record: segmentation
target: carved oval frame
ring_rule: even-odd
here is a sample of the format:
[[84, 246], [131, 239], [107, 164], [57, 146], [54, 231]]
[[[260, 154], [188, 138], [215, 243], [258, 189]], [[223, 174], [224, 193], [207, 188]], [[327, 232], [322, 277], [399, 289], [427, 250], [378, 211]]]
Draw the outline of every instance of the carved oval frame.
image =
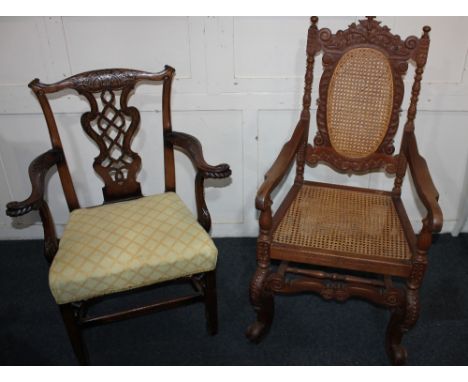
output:
[[[323, 53], [322, 61], [324, 70], [319, 85], [319, 96], [317, 114], [317, 133], [314, 139], [314, 146], [308, 146], [307, 155], [307, 163], [312, 166], [323, 160], [337, 170], [343, 172], [352, 172], [361, 173], [384, 168], [388, 173], [395, 173], [397, 165], [397, 156], [394, 156], [394, 137], [398, 129], [400, 116], [400, 110], [404, 94], [404, 88], [403, 77], [407, 72], [409, 60], [414, 59], [419, 45], [419, 39], [413, 35], [403, 41], [398, 35], [393, 35], [388, 27], [379, 25], [381, 24], [370, 17], [366, 20], [360, 20], [358, 24], [353, 23], [344, 31], [339, 30], [335, 35], [327, 28], [320, 29], [317, 35], [317, 41]], [[342, 56], [354, 48], [369, 48], [377, 50], [384, 54], [388, 60], [391, 68], [393, 80], [393, 104], [390, 119], [385, 136], [375, 152], [363, 158], [350, 158], [340, 155], [331, 144], [328, 131], [327, 116], [327, 105], [329, 85], [335, 69]]]

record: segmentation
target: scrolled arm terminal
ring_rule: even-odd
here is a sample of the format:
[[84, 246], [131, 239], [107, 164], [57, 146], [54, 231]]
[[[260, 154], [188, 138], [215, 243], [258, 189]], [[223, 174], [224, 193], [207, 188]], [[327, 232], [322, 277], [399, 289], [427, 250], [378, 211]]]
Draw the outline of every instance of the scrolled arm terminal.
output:
[[32, 187], [32, 191], [29, 197], [25, 200], [20, 202], [14, 201], [7, 204], [6, 214], [11, 217], [16, 217], [24, 215], [33, 210], [39, 210], [41, 206], [45, 203], [44, 199], [45, 177], [49, 169], [53, 166], [60, 163], [63, 159], [63, 150], [56, 148], [54, 148], [42, 154], [33, 160], [30, 165], [28, 171]]
[[198, 139], [191, 135], [179, 132], [171, 132], [165, 135], [165, 140], [169, 142], [174, 146], [184, 152], [191, 160], [200, 174], [204, 178], [225, 178], [231, 176], [231, 171], [229, 165], [224, 163], [214, 166], [207, 163], [204, 158], [201, 144]]

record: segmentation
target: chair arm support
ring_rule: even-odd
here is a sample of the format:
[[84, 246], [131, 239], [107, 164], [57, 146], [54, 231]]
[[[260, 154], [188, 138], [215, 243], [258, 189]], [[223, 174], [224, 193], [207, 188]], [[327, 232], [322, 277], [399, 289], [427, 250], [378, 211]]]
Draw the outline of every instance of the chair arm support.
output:
[[301, 120], [297, 125], [290, 140], [285, 144], [272, 166], [265, 175], [265, 179], [263, 183], [260, 187], [257, 192], [255, 203], [257, 209], [262, 211], [266, 209], [271, 203], [270, 197], [271, 193], [281, 181], [292, 164], [303, 140], [304, 131], [308, 122]]
[[165, 140], [186, 154], [191, 160], [200, 175], [204, 178], [225, 178], [231, 176], [231, 171], [229, 165], [224, 163], [214, 166], [210, 165], [205, 161], [201, 144], [198, 139], [191, 135], [179, 132], [170, 132], [164, 135]]
[[38, 210], [45, 203], [44, 199], [45, 177], [49, 169], [63, 160], [63, 153], [61, 149], [55, 148], [42, 154], [33, 160], [29, 166], [28, 171], [32, 187], [32, 191], [29, 197], [25, 200], [20, 202], [14, 201], [7, 204], [6, 214], [11, 217], [16, 217], [24, 215], [33, 210]]
[[406, 148], [406, 155], [411, 174], [413, 179], [418, 196], [426, 208], [428, 213], [427, 219], [428, 227], [432, 232], [440, 232], [443, 224], [443, 214], [438, 202], [439, 194], [432, 180], [426, 161], [419, 153], [416, 140], [414, 133], [405, 133], [409, 135], [405, 136], [407, 141]]
[[228, 177], [232, 174], [228, 164], [220, 164], [216, 166], [212, 166], [207, 163], [204, 158], [201, 144], [198, 139], [189, 134], [178, 132], [169, 132], [164, 135], [165, 142], [169, 143], [183, 152], [189, 157], [196, 168], [197, 172], [195, 179], [195, 192], [196, 202], [198, 221], [207, 232], [209, 232], [211, 228], [211, 219], [204, 196], [204, 179], [209, 178], [219, 179]]

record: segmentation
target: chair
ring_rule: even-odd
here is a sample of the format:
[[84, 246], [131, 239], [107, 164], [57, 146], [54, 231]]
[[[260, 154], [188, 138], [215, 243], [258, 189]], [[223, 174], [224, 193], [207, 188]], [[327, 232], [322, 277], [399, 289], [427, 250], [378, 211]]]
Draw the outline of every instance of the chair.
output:
[[[49, 280], [51, 291], [59, 307], [76, 356], [81, 364], [88, 363], [87, 351], [82, 340], [82, 330], [87, 327], [128, 318], [196, 302], [204, 302], [209, 334], [217, 333], [217, 304], [215, 271], [217, 256], [217, 249], [208, 234], [211, 226], [210, 216], [204, 198], [204, 180], [208, 178], [225, 178], [232, 174], [227, 163], [212, 167], [205, 162], [200, 143], [193, 135], [172, 131], [170, 102], [172, 81], [176, 71], [167, 65], [163, 71], [155, 73], [126, 69], [107, 69], [82, 73], [53, 84], [43, 84], [36, 78], [29, 85], [37, 97], [45, 116], [53, 148], [35, 159], [28, 168], [33, 191], [29, 198], [21, 202], [12, 202], [7, 205], [7, 214], [13, 218], [38, 209], [44, 228], [44, 253], [50, 265]], [[81, 127], [99, 148], [99, 154], [94, 160], [93, 167], [104, 182], [103, 193], [104, 205], [90, 208], [81, 208], [76, 194], [55, 120], [47, 96], [67, 89], [73, 89], [90, 103], [90, 110], [81, 116]], [[141, 165], [141, 157], [131, 149], [131, 142], [139, 126], [140, 116], [138, 109], [127, 104], [129, 96], [137, 84], [142, 82], [154, 84], [162, 83], [162, 109], [164, 144], [165, 194], [144, 197], [136, 177]], [[87, 310], [104, 296], [148, 288], [172, 280], [190, 282], [196, 291], [192, 294], [110, 314], [91, 316]], [[44, 196], [46, 174], [53, 166], [57, 167], [67, 204], [71, 214], [59, 243], [51, 214]], [[198, 222], [176, 194], [174, 148], [179, 149], [189, 156], [196, 168], [195, 187]]]
[[[257, 249], [257, 268], [251, 282], [250, 293], [251, 302], [256, 312], [256, 320], [247, 330], [247, 338], [259, 342], [272, 325], [274, 310], [274, 294], [316, 292], [327, 300], [344, 301], [352, 297], [365, 299], [392, 311], [386, 334], [386, 350], [393, 364], [404, 364], [408, 355], [401, 343], [403, 334], [417, 322], [420, 309], [419, 292], [427, 265], [427, 253], [430, 247], [433, 233], [441, 230], [443, 219], [438, 202], [438, 193], [431, 179], [426, 162], [419, 153], [414, 132], [414, 124], [423, 71], [428, 55], [430, 27], [424, 26], [422, 38], [409, 37], [404, 41], [372, 17], [353, 23], [345, 30], [332, 34], [330, 29], [317, 29], [318, 17], [312, 17], [307, 39], [307, 63], [302, 113], [294, 132], [267, 173], [256, 197], [256, 208], [260, 210]], [[304, 165], [314, 166], [322, 162], [341, 173], [360, 174], [384, 169], [395, 177], [392, 191], [373, 190], [304, 180]], [[414, 233], [400, 198], [403, 179], [408, 166], [417, 192], [427, 212], [418, 235]], [[406, 73], [410, 59], [416, 63], [414, 82], [399, 154], [394, 155], [393, 139], [397, 131], [404, 88], [402, 76]], [[317, 132], [312, 144], [308, 143], [314, 58], [319, 52], [323, 53], [323, 73], [320, 81], [317, 117]], [[272, 214], [272, 192], [283, 179], [295, 161], [296, 169], [294, 184], [276, 211]], [[271, 259], [279, 260], [279, 268], [273, 269]]]

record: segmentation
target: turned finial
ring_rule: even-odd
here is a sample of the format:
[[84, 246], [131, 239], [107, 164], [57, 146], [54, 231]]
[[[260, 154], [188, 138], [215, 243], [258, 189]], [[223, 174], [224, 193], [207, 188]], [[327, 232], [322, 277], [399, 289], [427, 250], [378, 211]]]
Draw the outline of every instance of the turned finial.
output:
[[425, 26], [424, 25], [423, 30], [425, 36], [429, 34], [428, 33], [431, 31], [431, 27], [429, 26]]
[[316, 26], [318, 22], [318, 17], [316, 16], [312, 16], [310, 19], [310, 20], [314, 26]]

